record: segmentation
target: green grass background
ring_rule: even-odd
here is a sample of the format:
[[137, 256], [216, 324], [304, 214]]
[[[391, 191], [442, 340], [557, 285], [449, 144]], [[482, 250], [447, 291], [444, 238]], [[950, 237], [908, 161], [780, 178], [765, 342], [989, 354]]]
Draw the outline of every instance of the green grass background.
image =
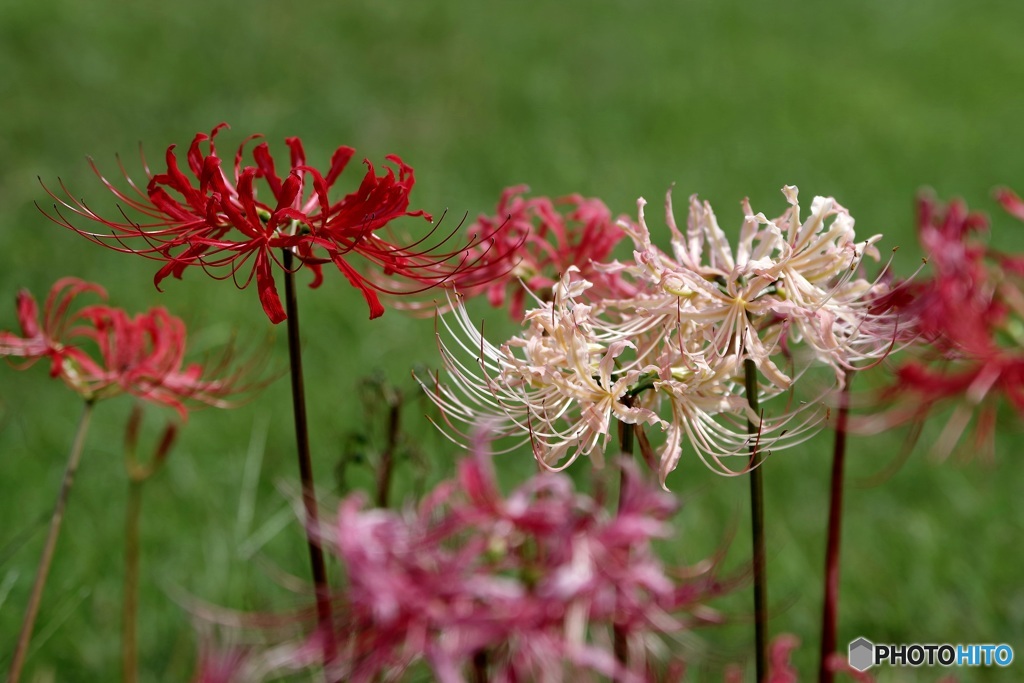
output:
[[[1020, 122], [1024, 107], [1024, 7], [1016, 2], [869, 0], [842, 3], [626, 2], [230, 2], [123, 3], [41, 0], [0, 4], [0, 293], [0, 328], [14, 328], [13, 295], [22, 285], [42, 296], [57, 277], [73, 275], [105, 284], [114, 303], [134, 310], [162, 304], [188, 321], [201, 351], [235, 334], [259, 340], [268, 327], [253, 290], [240, 291], [191, 271], [160, 294], [151, 286], [152, 263], [102, 250], [48, 222], [32, 204], [47, 199], [36, 178], [53, 185], [60, 178], [98, 208], [108, 201], [83, 159], [88, 155], [113, 175], [118, 153], [136, 173], [139, 141], [156, 164], [169, 143], [185, 147], [195, 132], [229, 121], [224, 150], [250, 133], [263, 133], [278, 151], [287, 135], [301, 135], [312, 163], [324, 163], [336, 145], [349, 144], [373, 161], [396, 152], [417, 169], [414, 204], [435, 213], [491, 213], [502, 187], [526, 182], [538, 193], [601, 196], [616, 213], [633, 213], [637, 196], [650, 198], [652, 225], [659, 227], [661, 195], [674, 182], [678, 200], [696, 191], [713, 202], [724, 225], [738, 224], [741, 197], [771, 216], [786, 207], [778, 188], [797, 183], [806, 197], [829, 193], [851, 210], [863, 234], [886, 233], [885, 245], [900, 247], [895, 268], [906, 275], [920, 263], [913, 232], [912, 197], [922, 185], [992, 211], [991, 189], [1000, 183], [1022, 187]], [[877, 642], [1007, 642], [1024, 658], [1021, 464], [1016, 416], [1004, 413], [994, 463], [933, 463], [921, 447], [885, 485], [848, 490], [840, 643], [863, 635]], [[250, 555], [254, 531], [290, 513], [277, 481], [295, 487], [287, 382], [279, 381], [239, 410], [194, 413], [164, 472], [147, 488], [143, 526], [143, 587], [140, 642], [144, 680], [184, 680], [191, 670], [196, 645], [184, 595], [218, 605], [259, 610], [293, 608], [305, 599], [286, 590], [275, 570], [306, 577], [305, 549], [294, 523]], [[126, 490], [120, 443], [129, 402], [122, 399], [99, 406], [41, 610], [26, 680], [101, 681], [117, 673], [123, 510]], [[0, 371], [0, 669], [6, 670], [80, 403], [38, 369]], [[301, 291], [316, 471], [325, 491], [363, 416], [356, 380], [373, 369], [406, 386], [413, 363], [437, 366], [431, 323], [392, 310], [372, 323], [360, 298], [333, 272], [319, 291]], [[824, 435], [800, 450], [778, 454], [766, 467], [773, 633], [794, 632], [805, 642], [796, 660], [810, 681], [816, 658], [830, 444]], [[734, 530], [730, 566], [746, 562], [745, 482], [718, 479], [689, 457], [669, 481], [686, 501], [673, 549], [686, 560], [708, 555]], [[708, 661], [743, 660], [749, 648], [747, 593], [726, 605], [740, 623], [705, 635]], [[458, 455], [427, 430], [418, 403], [407, 412], [407, 425], [428, 461], [428, 480], [447, 478]], [[854, 443], [849, 472], [857, 480], [881, 469], [899, 454], [900, 433]], [[998, 219], [993, 241], [1009, 251], [1024, 248], [1020, 224]], [[1020, 680], [1021, 663], [1006, 671], [961, 671], [960, 680]], [[531, 468], [525, 452], [504, 463], [509, 483]], [[880, 680], [935, 680], [937, 671], [903, 671]], [[498, 336], [513, 329], [492, 314], [489, 329]], [[275, 359], [283, 365], [284, 333], [277, 329]], [[694, 679], [714, 676], [711, 665], [696, 665]], [[409, 491], [414, 476], [407, 467], [398, 485]], [[246, 462], [259, 479], [245, 485]]]

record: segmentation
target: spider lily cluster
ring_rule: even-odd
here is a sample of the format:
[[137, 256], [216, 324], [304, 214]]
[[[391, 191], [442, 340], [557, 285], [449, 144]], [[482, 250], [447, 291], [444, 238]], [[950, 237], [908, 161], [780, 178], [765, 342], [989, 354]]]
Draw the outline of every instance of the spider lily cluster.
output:
[[[670, 194], [665, 199], [672, 248], [666, 253], [653, 243], [640, 199], [637, 221], [619, 221], [620, 239], [628, 238], [634, 247], [632, 261], [568, 265], [546, 299], [534, 296], [534, 307], [524, 312], [522, 333], [499, 345], [489, 342], [473, 323], [461, 299], [451, 301], [454, 312], [441, 318], [439, 342], [449, 381], [422, 381], [457, 438], [466, 438], [458, 423], [472, 424], [484, 417], [504, 422], [503, 434], [530, 441], [539, 464], [551, 470], [563, 469], [583, 454], [598, 458], [609, 445], [612, 421], [657, 426], [666, 434], [655, 464], [663, 483], [679, 462], [684, 443], [690, 443], [707, 465], [725, 475], [746, 473], [751, 445], [769, 452], [799, 443], [814, 433], [825, 413], [820, 407], [825, 391], [813, 401], [792, 400], [794, 383], [813, 363], [833, 369], [835, 387], [841, 387], [847, 371], [885, 357], [897, 336], [897, 313], [875, 303], [891, 291], [884, 279], [865, 280], [860, 267], [865, 256], [878, 259], [878, 235], [857, 241], [849, 212], [830, 198], [815, 197], [808, 217], [802, 220], [795, 186], [782, 190], [791, 208], [773, 221], [744, 203], [739, 239], [733, 250], [710, 205], [692, 196], [685, 233], [675, 223]], [[749, 360], [762, 378], [750, 393], [744, 366]], [[753, 409], [780, 395], [789, 398], [781, 409]], [[729, 462], [738, 455], [745, 459], [739, 468]], [[582, 268], [601, 277], [587, 279]]]
[[[677, 225], [669, 192], [664, 203], [667, 240], [653, 237], [640, 198], [635, 219], [618, 218], [598, 199], [529, 197], [525, 185], [505, 189], [494, 214], [445, 232], [423, 210], [409, 210], [414, 171], [395, 155], [381, 174], [370, 162], [357, 190], [330, 198], [355, 150], [338, 146], [324, 171], [309, 165], [300, 139], [288, 138], [288, 164], [276, 163], [267, 144], [250, 136], [227, 163], [215, 147], [224, 126], [196, 135], [181, 161], [170, 146], [161, 173], [145, 168], [146, 183], [136, 184], [122, 166], [123, 187], [96, 173], [121, 205], [119, 217], [103, 217], [61, 185], [49, 218], [96, 243], [158, 262], [155, 284], [197, 268], [244, 288], [253, 283], [270, 322], [288, 321], [293, 401], [304, 511], [317, 603], [317, 625], [299, 637], [291, 630], [268, 647], [204, 653], [197, 681], [254, 680], [301, 668], [321, 668], [333, 680], [395, 680], [426, 668], [440, 681], [597, 679], [677, 681], [685, 671], [685, 631], [725, 617], [704, 603], [736, 585], [717, 578], [713, 560], [695, 569], [670, 569], [651, 544], [668, 535], [676, 504], [631, 464], [614, 459], [622, 474], [617, 511], [609, 512], [602, 494], [580, 493], [560, 471], [584, 456], [599, 464], [632, 434], [663, 489], [689, 447], [716, 473], [759, 480], [765, 455], [803, 442], [823, 427], [832, 405], [840, 405], [839, 437], [845, 439], [846, 397], [852, 372], [880, 365], [895, 350], [916, 349], [882, 398], [901, 402], [865, 422], [871, 426], [919, 420], [941, 403], [957, 405], [947, 430], [957, 438], [979, 407], [979, 436], [990, 435], [998, 395], [1024, 413], [1019, 346], [1024, 337], [1023, 260], [982, 246], [973, 238], [987, 223], [958, 203], [920, 202], [919, 232], [935, 273], [930, 279], [896, 283], [890, 274], [868, 277], [865, 259], [879, 261], [879, 235], [856, 237], [852, 215], [831, 197], [815, 197], [804, 216], [796, 187], [782, 188], [788, 208], [771, 220], [743, 200], [736, 241], [721, 228], [710, 204], [690, 196], [686, 225]], [[317, 288], [329, 263], [365, 298], [372, 319], [385, 312], [379, 294], [410, 295], [436, 286], [448, 290], [434, 328], [445, 372], [418, 379], [441, 413], [442, 430], [472, 452], [458, 464], [458, 474], [401, 511], [368, 508], [360, 495], [345, 497], [333, 522], [320, 522], [305, 413], [294, 275], [308, 269]], [[17, 681], [93, 402], [122, 392], [175, 410], [183, 421], [191, 405], [233, 406], [232, 397], [264, 383], [253, 379], [259, 363], [185, 364], [185, 324], [161, 307], [135, 316], [102, 303], [78, 306], [79, 295], [107, 296], [100, 286], [66, 277], [55, 284], [41, 311], [30, 293], [17, 295], [18, 332], [0, 332], [0, 354], [24, 368], [41, 360], [86, 402], [11, 676]], [[528, 444], [542, 471], [503, 496], [491, 467], [490, 438], [507, 450]], [[772, 663], [756, 662], [761, 680], [796, 680], [788, 658], [796, 642], [784, 637], [769, 649], [759, 627], [768, 612], [756, 597], [757, 652], [771, 651]], [[478, 296], [509, 311], [522, 330], [496, 344], [471, 317], [465, 300]], [[128, 426], [129, 478], [135, 486], [156, 473], [174, 438], [170, 427], [150, 467], [135, 459], [140, 417], [135, 414]], [[391, 225], [403, 217], [430, 221], [424, 236], [401, 239]], [[323, 549], [345, 568], [345, 585], [329, 586]], [[1024, 201], [1005, 190], [998, 197], [1010, 214], [1024, 220]], [[831, 652], [822, 652], [822, 676], [851, 671]], [[755, 538], [754, 591], [759, 592], [765, 554]], [[836, 449], [832, 501], [842, 501], [841, 459]], [[124, 647], [125, 680], [134, 680], [134, 644]], [[285, 303], [277, 293], [275, 270], [286, 275]], [[138, 547], [138, 504], [128, 518]], [[415, 298], [396, 302], [402, 308], [424, 309]], [[386, 501], [390, 469], [377, 481]], [[612, 257], [620, 244], [632, 252], [624, 261]], [[830, 537], [841, 528], [838, 517], [829, 520]], [[828, 571], [838, 570], [838, 544]]]
[[[721, 622], [724, 617], [705, 603], [733, 589], [733, 580], [720, 578], [712, 561], [680, 572], [664, 566], [650, 542], [670, 534], [669, 520], [677, 507], [672, 496], [647, 483], [629, 462], [623, 504], [616, 515], [609, 515], [601, 502], [580, 491], [563, 475], [541, 472], [507, 494], [501, 493], [492, 468], [487, 443], [482, 433], [475, 437], [471, 453], [458, 464], [458, 478], [442, 483], [415, 506], [399, 512], [368, 508], [358, 493], [341, 502], [335, 522], [325, 529], [328, 545], [346, 568], [347, 586], [334, 597], [341, 653], [329, 675], [339, 680], [366, 681], [401, 678], [406, 669], [427, 665], [437, 681], [458, 683], [477, 657], [485, 657], [490, 681], [661, 680], [652, 673], [660, 670], [667, 680], [684, 662], [673, 639], [698, 625]], [[315, 642], [298, 642], [289, 651], [253, 652], [232, 665], [232, 673], [247, 681], [267, 676], [284, 661], [290, 667], [316, 663], [319, 650]], [[612, 626], [625, 631], [633, 667], [624, 667], [612, 651]], [[205, 663], [212, 681], [219, 660]]]

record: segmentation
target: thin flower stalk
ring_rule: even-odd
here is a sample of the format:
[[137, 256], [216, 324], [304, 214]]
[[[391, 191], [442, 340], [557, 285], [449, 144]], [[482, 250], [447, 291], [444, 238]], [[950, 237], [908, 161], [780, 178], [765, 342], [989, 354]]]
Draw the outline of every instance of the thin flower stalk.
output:
[[126, 683], [133, 683], [138, 680], [138, 655], [137, 634], [140, 568], [140, 529], [144, 484], [161, 469], [173, 445], [177, 432], [177, 426], [170, 422], [162, 432], [160, 440], [150, 461], [146, 463], [140, 462], [137, 455], [137, 447], [142, 417], [142, 408], [137, 403], [128, 422], [125, 443], [125, 466], [128, 483], [128, 492], [125, 516], [124, 584], [122, 606], [122, 680]]
[[288, 315], [288, 332], [290, 371], [293, 411], [303, 507], [305, 515], [304, 524], [316, 598], [318, 630], [324, 634], [324, 664], [328, 664], [334, 659], [333, 630], [329, 600], [329, 589], [325, 559], [316, 531], [319, 527], [318, 508], [310, 449], [306, 407], [299, 326], [298, 304], [294, 281], [294, 274], [290, 268], [292, 261], [291, 253], [286, 250], [284, 254], [286, 269], [286, 300]]
[[[749, 479], [753, 568], [753, 582], [755, 641], [755, 668], [757, 681], [766, 681], [767, 663], [768, 629], [767, 619], [768, 591], [765, 535], [763, 479], [762, 457], [759, 451], [757, 438], [759, 426], [752, 421], [748, 421], [748, 432], [751, 438], [749, 464]], [[757, 386], [758, 382], [756, 366], [752, 359], [746, 358], [744, 362], [746, 393], [751, 411], [757, 414], [759, 410]]]
[[142, 504], [143, 485], [141, 481], [129, 480], [125, 519], [125, 547], [122, 610], [122, 680], [126, 683], [135, 683], [138, 679], [138, 654], [137, 631], [139, 596], [140, 546], [140, 527]]
[[14, 650], [8, 676], [9, 683], [17, 683], [20, 679], [21, 673], [27, 657], [36, 619], [41, 602], [43, 591], [48, 577], [61, 528], [68, 499], [81, 458], [95, 402], [86, 399], [69, 454], [60, 488], [52, 515], [42, 555], [39, 563], [20, 631]]
[[[632, 462], [634, 447], [634, 424], [619, 422], [619, 436], [621, 457], [627, 461]], [[621, 626], [617, 624], [613, 628], [614, 652], [617, 660], [624, 666], [628, 667], [628, 651], [629, 651], [627, 634]], [[617, 512], [625, 507], [628, 483], [626, 479], [628, 475], [626, 466], [619, 469], [619, 482]], [[623, 399], [627, 404], [631, 403], [632, 398], [628, 396]]]
[[828, 530], [825, 565], [820, 666], [819, 667], [819, 680], [825, 683], [831, 683], [834, 679], [834, 672], [829, 665], [829, 658], [836, 652], [839, 605], [840, 571], [841, 565], [840, 558], [842, 525], [845, 459], [847, 443], [851, 377], [848, 377], [839, 396], [838, 416], [835, 427], [835, 441], [831, 476]]

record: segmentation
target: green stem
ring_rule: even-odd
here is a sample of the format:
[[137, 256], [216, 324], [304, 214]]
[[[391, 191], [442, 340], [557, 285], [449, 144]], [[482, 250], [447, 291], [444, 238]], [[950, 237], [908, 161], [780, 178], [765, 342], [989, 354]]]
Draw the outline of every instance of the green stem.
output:
[[125, 525], [125, 565], [122, 614], [122, 674], [124, 683], [135, 683], [138, 679], [137, 628], [139, 581], [139, 538], [143, 480], [129, 479], [129, 484]]
[[322, 548], [316, 536], [319, 529], [317, 502], [310, 453], [299, 328], [299, 315], [295, 284], [292, 251], [284, 248], [283, 263], [285, 273], [286, 305], [291, 384], [298, 460], [302, 490], [302, 496], [306, 518], [304, 523], [316, 596], [318, 627], [324, 639], [324, 660], [325, 666], [334, 660], [335, 649], [326, 566]]
[[825, 569], [821, 647], [819, 673], [819, 682], [830, 683], [834, 680], [834, 672], [827, 670], [827, 659], [836, 650], [839, 594], [840, 560], [840, 548], [842, 524], [844, 477], [844, 464], [846, 452], [850, 389], [853, 374], [848, 372], [844, 378], [844, 386], [840, 394], [831, 478], [831, 488]]
[[17, 683], [28, 654], [28, 650], [43, 591], [47, 580], [62, 522], [67, 501], [81, 457], [92, 414], [93, 400], [86, 400], [80, 418], [51, 520], [48, 534], [37, 570], [35, 579], [8, 675], [8, 683]]
[[[750, 486], [751, 518], [754, 585], [755, 647], [756, 680], [760, 683], [767, 680], [767, 586], [765, 552], [763, 482], [758, 449], [759, 426], [748, 420], [748, 433], [750, 440], [749, 478]], [[748, 404], [754, 413], [760, 416], [758, 396], [758, 382], [756, 365], [751, 358], [744, 359], [745, 383]]]

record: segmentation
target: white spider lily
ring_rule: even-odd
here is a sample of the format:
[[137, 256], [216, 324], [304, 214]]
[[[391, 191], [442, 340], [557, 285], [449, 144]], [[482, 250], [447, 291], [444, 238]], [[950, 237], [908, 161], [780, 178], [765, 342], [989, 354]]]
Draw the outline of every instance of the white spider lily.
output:
[[[599, 444], [598, 458], [612, 434], [611, 417], [626, 423], [659, 423], [658, 415], [644, 406], [629, 406], [622, 400], [644, 371], [625, 356], [627, 350], [636, 350], [636, 345], [624, 338], [608, 340], [593, 332], [594, 307], [575, 301], [590, 285], [585, 281], [571, 282], [569, 272], [554, 289], [554, 301], [544, 302], [526, 314], [527, 331], [498, 347], [487, 341], [473, 323], [461, 301], [450, 302], [457, 327], [450, 326], [447, 315], [440, 318], [448, 336], [456, 342], [453, 348], [438, 334], [439, 345], [451, 385], [435, 380], [433, 389], [425, 387], [451, 427], [461, 438], [465, 437], [451, 421], [472, 425], [487, 417], [505, 423], [502, 435], [518, 434], [531, 441], [536, 458], [543, 467], [557, 471], [565, 468], [582, 455], [591, 455]], [[466, 362], [467, 353], [476, 358]]]
[[[897, 322], [891, 314], [872, 314], [869, 308], [884, 286], [854, 277], [865, 255], [877, 259], [879, 234], [857, 243], [851, 214], [831, 198], [815, 197], [808, 220], [801, 222], [797, 187], [787, 186], [782, 189], [791, 207], [778, 220], [768, 220], [763, 213], [753, 214], [747, 199], [742, 204], [745, 216], [734, 253], [710, 205], [691, 196], [686, 235], [676, 227], [670, 193], [666, 197], [666, 220], [672, 236], [672, 258], [653, 246], [644, 217], [644, 199], [638, 201], [638, 224], [624, 227], [635, 242], [637, 265], [630, 272], [666, 294], [653, 313], [657, 315], [683, 317], [703, 327], [703, 333], [719, 355], [741, 352], [753, 360], [766, 379], [782, 391], [793, 382], [772, 359], [779, 352], [772, 340], [793, 343], [807, 342], [816, 360], [834, 368], [838, 383], [858, 362], [879, 360], [891, 351]], [[781, 325], [785, 335], [768, 332]]]
[[[654, 246], [644, 215], [645, 200], [638, 200], [638, 223], [619, 223], [634, 244], [634, 262], [594, 265], [598, 271], [625, 276], [637, 283], [630, 298], [590, 300], [587, 280], [572, 278], [579, 272], [571, 267], [552, 288], [552, 301], [539, 301], [524, 317], [525, 331], [498, 347], [486, 341], [459, 302], [440, 321], [446, 336], [437, 335], [450, 383], [435, 380], [431, 395], [450, 427], [465, 441], [455, 424], [500, 418], [506, 426], [501, 432], [530, 441], [537, 459], [545, 469], [564, 469], [582, 454], [596, 458], [610, 446], [614, 423], [659, 425], [666, 436], [656, 453], [661, 483], [677, 466], [687, 442], [710, 468], [724, 475], [743, 474], [762, 460], [751, 461], [751, 452], [772, 452], [800, 443], [817, 431], [825, 413], [822, 399], [780, 407], [770, 401], [788, 393], [813, 361], [833, 367], [839, 386], [855, 362], [883, 357], [891, 348], [889, 314], [872, 315], [872, 306], [885, 286], [853, 277], [864, 255], [877, 256], [877, 236], [856, 243], [850, 214], [830, 198], [815, 198], [808, 220], [801, 222], [796, 187], [785, 187], [790, 209], [774, 222], [754, 213], [746, 199], [742, 204], [745, 218], [734, 250], [709, 204], [691, 196], [685, 235], [675, 225], [670, 194], [666, 196], [666, 218], [671, 234], [671, 254]], [[750, 359], [763, 379], [755, 386], [760, 410], [751, 410], [743, 366]], [[810, 354], [796, 354], [799, 342], [812, 349]]]

